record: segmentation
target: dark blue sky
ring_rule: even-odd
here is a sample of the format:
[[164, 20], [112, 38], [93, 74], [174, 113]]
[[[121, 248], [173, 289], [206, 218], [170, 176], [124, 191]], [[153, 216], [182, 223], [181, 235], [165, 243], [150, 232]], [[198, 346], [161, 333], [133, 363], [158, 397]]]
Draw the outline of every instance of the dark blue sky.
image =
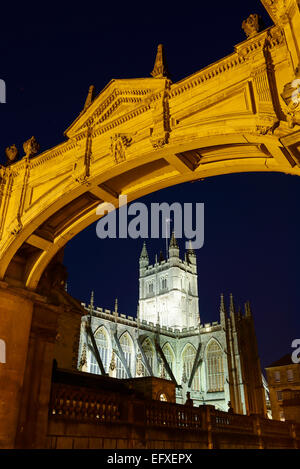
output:
[[[271, 22], [258, 0], [215, 2], [187, 2], [184, 7], [168, 2], [108, 2], [80, 4], [80, 8], [74, 3], [42, 3], [38, 6], [7, 4], [1, 7], [0, 55], [1, 59], [0, 78], [7, 82], [7, 104], [0, 106], [2, 158], [6, 146], [15, 142], [20, 149], [25, 140], [35, 134], [43, 151], [64, 140], [63, 132], [81, 111], [90, 84], [94, 84], [98, 92], [113, 78], [147, 77], [152, 71], [157, 44], [164, 43], [169, 69], [175, 82], [232, 52], [234, 45], [246, 39], [240, 23], [252, 13], [261, 13], [268, 27]], [[198, 253], [200, 311], [203, 322], [218, 320], [219, 295], [223, 291], [227, 296], [231, 291], [241, 305], [248, 298], [252, 304], [262, 364], [266, 365], [290, 351], [291, 340], [300, 336], [299, 253], [300, 224], [299, 219], [300, 182], [299, 178], [278, 174], [241, 174], [216, 177], [200, 182], [173, 187], [142, 198], [146, 202], [205, 202], [205, 245]], [[69, 292], [87, 302], [91, 288], [95, 290], [96, 305], [112, 308], [117, 295], [120, 312], [132, 315], [136, 313], [138, 294], [138, 258], [142, 244], [141, 240], [111, 240], [101, 241], [96, 237], [95, 226], [91, 226], [66, 245], [65, 262], [69, 270]], [[164, 239], [147, 245], [152, 261], [155, 252], [164, 247]]]

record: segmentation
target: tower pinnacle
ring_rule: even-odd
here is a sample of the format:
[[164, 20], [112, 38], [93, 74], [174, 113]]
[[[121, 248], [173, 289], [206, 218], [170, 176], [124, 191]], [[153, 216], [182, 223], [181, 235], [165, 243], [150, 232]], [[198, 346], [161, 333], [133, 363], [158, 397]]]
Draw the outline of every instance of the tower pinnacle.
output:
[[171, 237], [169, 247], [169, 258], [179, 257], [179, 248], [175, 235], [174, 231], [173, 230]]
[[171, 237], [169, 247], [172, 248], [179, 248], [178, 245], [177, 240], [175, 236], [175, 232], [173, 230]]
[[149, 258], [146, 246], [146, 244], [144, 241], [142, 250], [141, 252], [139, 261], [140, 265], [140, 268], [147, 267], [149, 264]]

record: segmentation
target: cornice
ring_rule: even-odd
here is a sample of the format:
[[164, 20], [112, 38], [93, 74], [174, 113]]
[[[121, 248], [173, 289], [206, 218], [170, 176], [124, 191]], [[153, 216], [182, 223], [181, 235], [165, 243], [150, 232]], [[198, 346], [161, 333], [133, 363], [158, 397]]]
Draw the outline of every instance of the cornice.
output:
[[171, 86], [170, 98], [177, 96], [192, 88], [207, 82], [214, 78], [219, 76], [229, 71], [246, 63], [248, 57], [252, 54], [261, 50], [266, 46], [270, 50], [279, 45], [283, 44], [285, 40], [282, 32], [279, 27], [274, 26], [267, 29], [253, 37], [235, 46], [235, 52], [217, 62], [216, 62], [175, 84]]

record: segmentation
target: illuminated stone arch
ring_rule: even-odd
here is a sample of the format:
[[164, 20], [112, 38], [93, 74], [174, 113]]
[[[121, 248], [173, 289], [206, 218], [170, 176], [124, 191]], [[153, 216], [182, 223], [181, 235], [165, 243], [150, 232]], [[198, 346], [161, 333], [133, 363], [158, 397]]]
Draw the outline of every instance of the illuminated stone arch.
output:
[[[282, 56], [293, 56], [295, 47], [285, 34], [276, 25], [250, 37], [236, 46], [232, 54], [176, 83], [172, 83], [167, 77], [135, 79], [112, 80], [93, 101], [90, 96], [89, 103], [65, 132], [66, 140], [55, 147], [41, 152], [31, 139], [24, 144], [25, 155], [22, 159], [0, 169], [0, 280], [36, 291], [45, 269], [70, 239], [99, 218], [95, 210], [100, 203], [109, 210], [119, 206], [118, 194], [127, 195], [129, 202], [152, 192], [181, 183], [224, 174], [250, 172], [280, 172], [300, 176], [300, 104], [294, 103], [289, 93], [291, 80], [298, 74], [292, 60], [282, 62]], [[296, 8], [294, 13], [300, 22], [299, 12]]]
[[[193, 369], [197, 352], [194, 346], [190, 343], [187, 343], [184, 348], [181, 355], [181, 366], [182, 374], [181, 378], [182, 382], [187, 383], [188, 385]], [[199, 365], [194, 375], [193, 382], [192, 380], [191, 387], [192, 391], [200, 391], [200, 372]]]
[[224, 391], [224, 352], [219, 342], [215, 338], [211, 338], [206, 347], [205, 352], [206, 375], [207, 385], [207, 392], [217, 392]]
[[[112, 352], [111, 340], [108, 332], [105, 326], [101, 324], [94, 333], [96, 343], [99, 353], [101, 359], [106, 373], [108, 373]], [[90, 373], [101, 374], [99, 366], [95, 356], [93, 352], [90, 352]]]

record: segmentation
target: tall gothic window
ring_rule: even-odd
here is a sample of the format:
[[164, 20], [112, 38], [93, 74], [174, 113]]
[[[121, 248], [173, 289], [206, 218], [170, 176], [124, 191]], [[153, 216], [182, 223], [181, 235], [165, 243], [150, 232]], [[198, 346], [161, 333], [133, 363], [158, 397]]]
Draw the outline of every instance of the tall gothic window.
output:
[[167, 288], [167, 278], [162, 278], [161, 281], [161, 290], [166, 290]]
[[[170, 345], [168, 344], [169, 343], [165, 344], [162, 350], [170, 368], [173, 373], [175, 357], [174, 353]], [[161, 360], [160, 367], [160, 371], [159, 376], [162, 378], [166, 379], [171, 380], [171, 377], [170, 377], [163, 361], [164, 360]]]
[[[154, 351], [150, 340], [148, 338], [146, 339], [145, 339], [142, 345], [142, 347], [143, 349], [149, 364], [152, 370], [153, 370], [154, 360]], [[142, 374], [143, 376], [147, 376], [148, 374], [147, 370], [144, 364], [142, 364]]]
[[[182, 381], [186, 382], [188, 383], [191, 376], [195, 360], [196, 355], [196, 351], [194, 347], [190, 344], [188, 344], [185, 348], [182, 355]], [[194, 391], [200, 391], [200, 373], [199, 366], [196, 371], [192, 382], [191, 389]]]
[[[107, 331], [103, 326], [95, 333], [95, 339], [98, 350], [104, 367], [106, 372], [108, 371], [109, 363], [110, 365], [111, 351]], [[95, 355], [91, 351], [91, 356], [90, 373], [101, 374]]]
[[[127, 332], [126, 332], [121, 336], [120, 341], [120, 345], [123, 351], [124, 356], [128, 367], [130, 371], [132, 370], [133, 360], [133, 345], [132, 340]], [[116, 362], [116, 377], [122, 379], [128, 378], [126, 371], [119, 357], [117, 357]]]
[[217, 342], [214, 340], [208, 344], [206, 353], [207, 365], [208, 392], [215, 392], [224, 390], [224, 379], [223, 356], [223, 352], [221, 348]]

